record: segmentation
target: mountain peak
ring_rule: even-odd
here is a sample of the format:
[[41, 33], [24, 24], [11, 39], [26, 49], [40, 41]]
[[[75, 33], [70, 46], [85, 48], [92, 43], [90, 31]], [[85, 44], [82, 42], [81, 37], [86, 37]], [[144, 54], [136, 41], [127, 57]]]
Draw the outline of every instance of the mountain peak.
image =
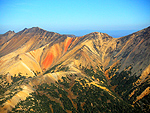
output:
[[10, 30], [9, 31], [4, 34], [11, 34], [16, 32]]
[[31, 27], [33, 28], [29, 28], [32, 29], [42, 29], [39, 27]]
[[37, 27], [34, 27], [27, 29], [33, 31], [43, 30], [46, 31], [44, 29]]
[[39, 32], [43, 31], [47, 31], [38, 27], [33, 27], [31, 28], [24, 28], [22, 31], [18, 32], [20, 34], [25, 33], [25, 34], [30, 32], [31, 34], [31, 32], [35, 33], [41, 31]]
[[93, 32], [87, 35], [92, 35], [92, 38], [95, 39], [99, 38], [105, 40], [106, 41], [113, 38], [114, 37], [112, 37], [105, 33], [99, 32]]

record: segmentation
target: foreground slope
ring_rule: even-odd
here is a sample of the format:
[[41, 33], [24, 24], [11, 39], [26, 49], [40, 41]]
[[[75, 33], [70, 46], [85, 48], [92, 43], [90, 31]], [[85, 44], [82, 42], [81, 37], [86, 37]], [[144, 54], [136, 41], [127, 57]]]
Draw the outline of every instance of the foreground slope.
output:
[[1, 55], [0, 62], [1, 86], [1, 111], [19, 111], [21, 112], [25, 110], [27, 112], [31, 111], [35, 112], [39, 111], [50, 112], [95, 112], [135, 112], [136, 110], [139, 112], [149, 112], [149, 104], [150, 88], [149, 90], [150, 68], [150, 27], [121, 38], [114, 38], [104, 33], [94, 32], [81, 37], [68, 37], [68, 36], [46, 31], [36, 27], [34, 28], [26, 29], [15, 34], [1, 46], [0, 55]]

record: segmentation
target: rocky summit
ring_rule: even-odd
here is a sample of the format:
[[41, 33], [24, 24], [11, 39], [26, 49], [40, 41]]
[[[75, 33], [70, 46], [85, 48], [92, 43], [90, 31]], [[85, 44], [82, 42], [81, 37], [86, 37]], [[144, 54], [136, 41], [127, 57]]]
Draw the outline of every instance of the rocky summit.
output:
[[13, 31], [9, 31], [6, 33], [0, 35], [0, 113], [15, 112], [30, 112], [41, 113], [45, 112], [50, 113], [107, 113], [109, 112], [114, 113], [126, 113], [137, 112], [145, 113], [150, 112], [150, 27], [144, 29], [124, 37], [114, 38], [105, 33], [95, 32], [79, 37], [72, 35], [62, 35], [54, 32], [50, 32], [34, 26], [33, 28], [25, 29], [17, 33]]

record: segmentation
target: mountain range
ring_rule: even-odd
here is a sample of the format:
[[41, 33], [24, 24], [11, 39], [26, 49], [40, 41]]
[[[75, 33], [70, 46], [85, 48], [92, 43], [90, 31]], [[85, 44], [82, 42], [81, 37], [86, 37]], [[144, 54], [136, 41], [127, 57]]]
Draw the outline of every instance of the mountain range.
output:
[[0, 106], [0, 112], [36, 112], [61, 113], [65, 112], [70, 113], [104, 113], [111, 112], [116, 113], [125, 112], [146, 112], [150, 112], [150, 27], [144, 29], [123, 37], [118, 38], [114, 38], [105, 33], [95, 32], [79, 37], [72, 35], [62, 35], [54, 32], [50, 32], [37, 27], [27, 29], [26, 28], [19, 32], [10, 31], [0, 35]]

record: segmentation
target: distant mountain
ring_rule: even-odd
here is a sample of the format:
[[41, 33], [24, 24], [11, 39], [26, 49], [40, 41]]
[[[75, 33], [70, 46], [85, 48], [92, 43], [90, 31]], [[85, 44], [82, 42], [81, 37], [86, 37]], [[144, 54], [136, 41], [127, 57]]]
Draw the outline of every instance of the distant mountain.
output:
[[0, 78], [1, 96], [0, 94], [1, 103], [0, 112], [47, 112], [51, 113], [62, 112], [118, 112], [149, 112], [150, 98], [150, 32], [150, 27], [144, 29], [124, 37], [114, 38], [105, 33], [95, 32], [79, 37], [71, 35], [61, 35], [57, 33], [47, 31], [37, 27], [34, 27], [29, 29], [25, 29], [17, 33], [12, 32], [1, 35], [0, 38], [5, 40], [1, 41], [0, 52]]

